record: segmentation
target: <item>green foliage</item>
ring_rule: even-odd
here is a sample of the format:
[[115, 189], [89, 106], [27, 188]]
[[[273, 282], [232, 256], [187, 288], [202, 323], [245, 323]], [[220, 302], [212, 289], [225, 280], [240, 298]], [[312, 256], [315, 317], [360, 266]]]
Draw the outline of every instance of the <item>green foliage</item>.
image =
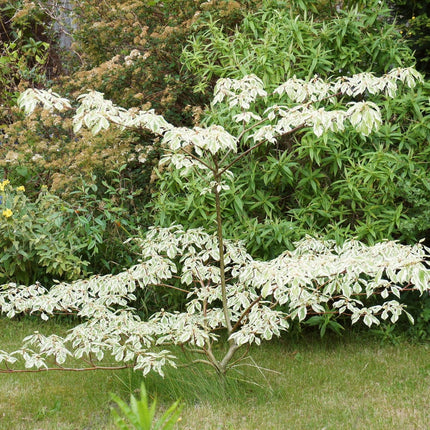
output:
[[79, 251], [85, 246], [82, 242], [82, 237], [79, 233], [61, 199], [49, 193], [43, 189], [35, 201], [28, 199], [24, 191], [24, 187], [12, 187], [7, 180], [0, 183], [1, 197], [0, 239], [1, 259], [0, 278], [1, 282], [7, 282], [26, 283], [38, 280], [47, 280], [47, 276], [68, 279], [74, 279], [85, 273], [86, 262], [79, 257]]
[[387, 23], [390, 17], [388, 8], [376, 1], [367, 1], [363, 9], [354, 8], [350, 10], [340, 9], [324, 19], [323, 16], [285, 7], [284, 2], [273, 0], [265, 0], [258, 12], [247, 15], [237, 29], [231, 30], [221, 21], [217, 21], [211, 18], [197, 29], [183, 53], [184, 66], [200, 78], [196, 90], [201, 91], [220, 77], [239, 78], [247, 74], [254, 73], [262, 79], [266, 86], [276, 86], [294, 75], [304, 79], [310, 79], [316, 74], [324, 77], [346, 75], [366, 71], [382, 74], [391, 68], [401, 65], [409, 65], [414, 62], [411, 53], [404, 45], [396, 27]]
[[391, 0], [398, 19], [402, 26], [401, 32], [410, 46], [415, 52], [417, 59], [417, 67], [428, 75], [430, 72], [430, 0]]
[[322, 315], [316, 315], [311, 317], [303, 323], [304, 325], [312, 327], [317, 326], [320, 332], [321, 338], [324, 337], [327, 331], [331, 331], [337, 334], [337, 335], [341, 335], [344, 328], [340, 323], [336, 321], [335, 315], [329, 312]]
[[[427, 142], [430, 136], [429, 84], [424, 84], [411, 93], [400, 93], [392, 100], [375, 97], [376, 102], [383, 105], [384, 124], [370, 139], [348, 129], [341, 134], [329, 133], [319, 139], [311, 132], [299, 131], [292, 137], [280, 139], [276, 148], [263, 147], [231, 169], [236, 177], [230, 189], [223, 193], [224, 230], [227, 236], [245, 240], [252, 254], [265, 258], [272, 258], [295, 241], [308, 234], [333, 238], [340, 243], [348, 237], [354, 237], [371, 244], [389, 237], [412, 243], [424, 238], [430, 228], [427, 199], [430, 184], [428, 180], [429, 158]], [[396, 27], [389, 23], [390, 10], [378, 2], [362, 2], [351, 9], [340, 10], [330, 17], [308, 13], [295, 15], [275, 1], [266, 1], [258, 12], [248, 14], [233, 32], [213, 19], [197, 29], [183, 55], [186, 67], [202, 79], [195, 90], [204, 91], [219, 77], [237, 78], [246, 73], [255, 73], [272, 89], [281, 81], [294, 75], [302, 79], [310, 78], [316, 73], [322, 77], [366, 71], [381, 73], [399, 64], [408, 65], [414, 62], [412, 53], [404, 44]], [[196, 176], [187, 183], [175, 172], [161, 171], [151, 207], [157, 224], [168, 225], [175, 220], [186, 226], [204, 225], [208, 229], [214, 228], [213, 218], [207, 211], [213, 197], [202, 193], [203, 187]], [[230, 108], [225, 105], [206, 110], [202, 123], [207, 124], [214, 120], [235, 135], [240, 127], [231, 123], [227, 114]], [[184, 193], [185, 186], [193, 193]]]
[[415, 315], [415, 324], [409, 327], [408, 331], [412, 338], [422, 341], [428, 341], [430, 338], [430, 298], [427, 294], [423, 297], [418, 297], [417, 298], [415, 294], [411, 294], [411, 299], [406, 298], [405, 302], [411, 310], [411, 314]]
[[161, 417], [155, 420], [156, 406], [156, 398], [150, 405], [144, 383], [142, 382], [140, 390], [141, 399], [137, 399], [134, 395], [130, 395], [130, 406], [117, 396], [111, 393], [111, 397], [125, 417], [125, 419], [120, 416], [115, 408], [110, 409], [118, 429], [125, 430], [133, 429], [138, 430], [169, 430], [173, 429], [180, 418], [182, 407], [178, 400], [174, 403], [165, 411]]
[[19, 1], [1, 1], [0, 2], [0, 38], [2, 42], [0, 46], [0, 122], [11, 122], [13, 117], [9, 108], [14, 105], [19, 94], [20, 87], [41, 85], [47, 81], [46, 75], [50, 46], [43, 34], [43, 24], [45, 17], [43, 13], [32, 4]]
[[131, 237], [138, 236], [141, 227], [148, 223], [146, 213], [141, 213], [139, 201], [142, 193], [141, 188], [136, 188], [131, 179], [124, 174], [126, 166], [124, 165], [117, 171], [106, 172], [110, 177], [109, 183], [104, 179], [99, 179], [93, 175], [89, 184], [82, 179], [82, 185], [70, 193], [69, 198], [71, 202], [70, 211], [77, 215], [76, 221], [83, 233], [81, 240], [85, 257], [90, 263], [92, 272], [101, 273], [116, 273], [126, 267], [135, 263], [138, 255], [137, 248], [133, 242], [125, 242]]
[[29, 197], [25, 192], [23, 186], [13, 188], [7, 180], [0, 183], [0, 230], [1, 234], [0, 247], [2, 251], [0, 275], [1, 282], [29, 283], [38, 280], [51, 284], [53, 278], [72, 280], [89, 272], [88, 265], [91, 272], [106, 273], [116, 273], [137, 260], [137, 251], [134, 243], [124, 243], [130, 236], [139, 234], [140, 223], [144, 217], [137, 212], [134, 199], [138, 199], [139, 190], [131, 192], [120, 185], [127, 183], [127, 178], [114, 180], [112, 186], [103, 180], [100, 191], [95, 184], [88, 185], [83, 182], [82, 186], [71, 193], [68, 202], [49, 192], [45, 186], [35, 197]]
[[426, 84], [415, 93], [399, 96], [394, 100], [385, 102], [385, 124], [369, 139], [363, 139], [347, 131], [340, 137], [328, 136], [326, 141], [318, 141], [308, 134], [303, 135], [300, 144], [294, 146], [292, 155], [301, 167], [295, 171], [296, 179], [293, 196], [299, 204], [289, 212], [298, 223], [314, 231], [324, 228], [331, 237], [339, 238], [346, 233], [372, 243], [389, 237], [408, 242], [418, 241], [424, 237], [429, 227], [426, 221], [426, 204], [422, 197], [428, 194], [430, 184], [428, 180], [428, 149], [426, 143], [430, 131], [428, 125], [430, 112], [426, 103], [429, 93], [429, 88]]

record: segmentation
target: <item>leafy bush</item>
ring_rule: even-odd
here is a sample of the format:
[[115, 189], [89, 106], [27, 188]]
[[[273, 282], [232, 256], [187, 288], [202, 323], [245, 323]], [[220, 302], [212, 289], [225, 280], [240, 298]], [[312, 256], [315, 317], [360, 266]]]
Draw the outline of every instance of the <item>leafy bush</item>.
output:
[[422, 71], [428, 75], [430, 72], [430, 0], [416, 0], [412, 1], [400, 0], [390, 0], [396, 13], [396, 17], [403, 26], [401, 32], [410, 46], [415, 52], [417, 59], [417, 67]]
[[132, 237], [138, 236], [141, 228], [149, 222], [146, 214], [140, 212], [140, 206], [139, 201], [142, 191], [133, 184], [130, 178], [123, 174], [126, 166], [122, 166], [118, 171], [108, 172], [111, 178], [109, 183], [104, 180], [100, 181], [93, 176], [89, 184], [82, 180], [82, 185], [71, 192], [69, 198], [72, 202], [72, 209], [77, 216], [77, 221], [83, 231], [81, 241], [84, 247], [82, 251], [90, 263], [92, 272], [101, 273], [115, 273], [136, 262], [138, 257], [138, 248], [127, 241]]
[[414, 61], [412, 53], [405, 45], [396, 27], [387, 22], [390, 18], [390, 10], [381, 2], [373, 0], [365, 1], [362, 8], [340, 9], [328, 17], [285, 6], [285, 2], [274, 0], [265, 0], [257, 12], [252, 12], [245, 17], [238, 27], [232, 30], [222, 22], [211, 17], [197, 27], [182, 55], [184, 66], [200, 79], [195, 90], [202, 90], [208, 85], [223, 77], [236, 78], [252, 73], [260, 77], [266, 86], [275, 88], [278, 84], [294, 76], [309, 80], [316, 74], [323, 77], [347, 75], [367, 71], [382, 74], [394, 67], [412, 65]]
[[[14, 373], [8, 366], [22, 359], [27, 371], [57, 369], [74, 370], [63, 366], [69, 356], [84, 360], [88, 369], [119, 369], [130, 367], [147, 373], [152, 370], [162, 374], [164, 365], [175, 365], [175, 356], [160, 347], [179, 344], [190, 357], [191, 363], [206, 363], [222, 376], [245, 357], [251, 344], [271, 339], [289, 328], [289, 320], [303, 321], [310, 314], [336, 313], [349, 316], [353, 324], [362, 319], [368, 327], [390, 319], [394, 324], [403, 312], [412, 319], [398, 299], [404, 291], [417, 290], [421, 295], [429, 290], [430, 276], [425, 248], [420, 245], [408, 246], [386, 241], [370, 247], [356, 241], [346, 241], [341, 247], [333, 241], [322, 241], [309, 238], [296, 244], [294, 251], [286, 251], [270, 261], [255, 260], [242, 243], [225, 238], [221, 203], [224, 193], [234, 181], [233, 167], [255, 150], [277, 144], [281, 136], [291, 136], [299, 130], [307, 129], [324, 140], [325, 133], [340, 133], [352, 128], [366, 137], [382, 123], [381, 112], [375, 103], [361, 101], [371, 91], [394, 97], [399, 86], [414, 87], [421, 77], [413, 68], [393, 70], [379, 78], [369, 74], [360, 74], [327, 82], [320, 79], [304, 82], [293, 78], [280, 85], [270, 96], [265, 90], [262, 81], [255, 76], [246, 76], [240, 80], [224, 79], [216, 85], [214, 103], [229, 106], [233, 135], [219, 124], [193, 128], [175, 127], [153, 111], [123, 110], [93, 93], [84, 95], [73, 119], [75, 131], [84, 125], [96, 132], [113, 124], [146, 129], [159, 136], [166, 154], [160, 162], [179, 169], [185, 178], [196, 172], [207, 188], [201, 191], [213, 194], [213, 205], [208, 209], [215, 214], [216, 232], [212, 235], [201, 228], [184, 230], [180, 225], [151, 229], [144, 239], [136, 239], [141, 249], [141, 262], [115, 275], [99, 276], [58, 285], [48, 291], [38, 284], [27, 287], [9, 284], [0, 289], [0, 310], [10, 318], [19, 313], [40, 312], [44, 319], [59, 311], [73, 312], [85, 320], [62, 338], [56, 335], [47, 336], [37, 333], [26, 338], [23, 348], [11, 353], [0, 351], [0, 360], [5, 364], [4, 373]], [[181, 291], [187, 298], [186, 310], [169, 312], [162, 309], [144, 322], [129, 304], [137, 287], [166, 287]], [[38, 105], [60, 109], [69, 102], [49, 92], [29, 89], [20, 97], [19, 105], [29, 113]], [[220, 330], [227, 333], [227, 350], [216, 353], [214, 346], [220, 337]], [[111, 366], [98, 363], [106, 354], [119, 363]], [[338, 101], [342, 95], [360, 99], [346, 105]], [[382, 304], [367, 305], [365, 299], [381, 296]], [[261, 107], [260, 117], [251, 106], [260, 102], [270, 103]], [[281, 98], [282, 105], [275, 104], [273, 97]], [[244, 354], [237, 358], [238, 351], [245, 348]]]
[[85, 0], [75, 3], [73, 12], [79, 25], [74, 31], [75, 42], [73, 46], [83, 63], [72, 77], [68, 77], [60, 84], [67, 92], [76, 94], [90, 88], [104, 93], [107, 98], [125, 107], [152, 107], [163, 113], [167, 119], [177, 124], [192, 121], [193, 106], [204, 103], [205, 99], [190, 90], [195, 82], [194, 77], [182, 69], [180, 54], [194, 22], [198, 22], [201, 16], [212, 14], [230, 23], [239, 21], [243, 12], [259, 3], [253, 0], [243, 2], [227, 1], [207, 2], [190, 0], [148, 1], [137, 3], [131, 0], [110, 2], [109, 5], [93, 0]]
[[[277, 148], [261, 148], [232, 168], [236, 180], [225, 194], [226, 230], [230, 236], [245, 240], [251, 253], [266, 258], [273, 257], [307, 234], [316, 234], [342, 242], [347, 237], [356, 237], [368, 243], [374, 243], [384, 238], [392, 238], [412, 243], [425, 237], [429, 228], [423, 198], [428, 192], [428, 148], [430, 111], [427, 102], [430, 91], [428, 84], [424, 84], [411, 93], [398, 93], [394, 99], [384, 100], [374, 95], [374, 101], [383, 104], [384, 126], [369, 138], [347, 129], [341, 134], [329, 133], [322, 139], [305, 130], [279, 140]], [[336, 19], [319, 19], [308, 14], [297, 16], [274, 1], [265, 1], [260, 11], [247, 15], [234, 33], [230, 33], [219, 23], [209, 20], [193, 37], [182, 55], [187, 68], [202, 79], [197, 90], [202, 90], [219, 77], [237, 78], [243, 73], [256, 73], [272, 89], [284, 78], [296, 76], [298, 87], [302, 79], [346, 73], [362, 72], [369, 69], [381, 73], [394, 65], [414, 62], [411, 51], [405, 46], [396, 27], [388, 23], [390, 10], [378, 2], [367, 2], [361, 9], [339, 10]], [[152, 205], [156, 224], [166, 226], [175, 220], [186, 226], [204, 225], [208, 228], [213, 225], [213, 217], [205, 210], [213, 197], [198, 192], [198, 177], [189, 180], [187, 186], [196, 191], [190, 194], [184, 192], [185, 181], [177, 173], [161, 169]], [[217, 122], [232, 132], [237, 132], [229, 122], [226, 107], [213, 107], [205, 112], [202, 123]]]
[[35, 201], [28, 200], [23, 186], [14, 187], [5, 179], [0, 185], [1, 212], [0, 225], [0, 247], [2, 251], [0, 261], [0, 282], [13, 282], [26, 284], [40, 280], [46, 282], [53, 277], [59, 277], [65, 279], [74, 279], [86, 273], [85, 267], [89, 263], [78, 256], [84, 245], [69, 213], [60, 199], [43, 189]]
[[0, 38], [2, 42], [0, 49], [0, 117], [1, 123], [10, 123], [14, 121], [14, 116], [10, 109], [15, 103], [20, 91], [25, 87], [47, 85], [49, 78], [58, 71], [59, 65], [55, 60], [55, 53], [51, 47], [49, 36], [47, 32], [49, 25], [49, 17], [39, 8], [33, 2], [16, 0], [0, 0]]
[[106, 184], [98, 195], [94, 194], [97, 190], [95, 185], [90, 186], [83, 184], [81, 189], [73, 191], [73, 205], [47, 191], [47, 187], [43, 185], [36, 198], [27, 196], [24, 186], [12, 187], [8, 179], [0, 183], [0, 229], [1, 235], [0, 246], [2, 250], [0, 276], [0, 282], [14, 282], [27, 284], [39, 280], [50, 286], [53, 278], [70, 280], [95, 271], [101, 273], [121, 271], [124, 267], [137, 261], [137, 248], [131, 244], [123, 244], [127, 239], [139, 234], [139, 220], [143, 217], [130, 211], [133, 206], [133, 198], [140, 193], [131, 194], [119, 185], [115, 187]]

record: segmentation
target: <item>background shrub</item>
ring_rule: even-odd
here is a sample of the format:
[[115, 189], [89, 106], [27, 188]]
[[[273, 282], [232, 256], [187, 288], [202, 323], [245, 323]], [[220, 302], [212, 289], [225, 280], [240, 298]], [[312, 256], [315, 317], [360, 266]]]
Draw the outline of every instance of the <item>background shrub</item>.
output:
[[104, 189], [99, 191], [94, 184], [88, 185], [84, 183], [72, 193], [73, 203], [68, 202], [47, 191], [47, 187], [43, 185], [37, 196], [28, 197], [24, 186], [12, 186], [8, 179], [0, 183], [0, 283], [13, 282], [29, 284], [39, 281], [49, 286], [55, 280], [72, 280], [94, 273], [116, 273], [136, 262], [138, 257], [138, 253], [133, 243], [123, 245], [130, 236], [139, 236], [141, 215], [132, 210], [134, 206], [133, 200], [135, 196], [120, 186], [127, 180], [121, 177], [120, 172], [114, 172], [117, 174], [116, 187], [104, 183]]
[[13, 122], [13, 118], [9, 108], [14, 105], [19, 94], [19, 90], [31, 86], [42, 85], [46, 83], [48, 70], [52, 69], [53, 63], [50, 57], [50, 45], [44, 32], [46, 17], [33, 3], [28, 2], [0, 0], [0, 38], [2, 42], [0, 46], [0, 124]]
[[399, 23], [403, 24], [401, 31], [405, 39], [414, 51], [417, 59], [417, 67], [428, 76], [430, 72], [430, 0], [415, 0], [411, 1], [403, 0], [392, 0], [390, 3], [394, 6], [394, 10]]
[[106, 4], [92, 0], [85, 0], [75, 4], [74, 13], [79, 24], [74, 32], [75, 42], [73, 46], [83, 63], [73, 76], [62, 83], [71, 92], [80, 92], [84, 89], [91, 88], [104, 93], [107, 98], [124, 107], [153, 107], [170, 121], [176, 123], [190, 123], [193, 112], [191, 108], [207, 101], [204, 97], [189, 90], [197, 83], [194, 76], [183, 69], [180, 59], [181, 52], [194, 23], [199, 22], [202, 16], [215, 16], [232, 25], [240, 21], [244, 12], [255, 7], [260, 2], [253, 0], [239, 2], [222, 0], [209, 2], [189, 0], [180, 0], [135, 2], [131, 0], [110, 2]]
[[266, 85], [274, 88], [280, 83], [293, 76], [310, 79], [316, 74], [323, 76], [341, 76], [366, 71], [382, 74], [391, 68], [414, 62], [412, 53], [404, 44], [397, 28], [389, 23], [391, 11], [381, 2], [372, 0], [356, 2], [353, 8], [324, 9], [324, 13], [317, 11], [313, 13], [307, 8], [300, 9], [300, 2], [283, 2], [275, 0], [265, 0], [257, 12], [248, 14], [238, 27], [231, 28], [223, 21], [218, 21], [213, 17], [201, 22], [184, 51], [182, 57], [186, 68], [199, 77], [199, 83], [195, 90], [200, 91], [222, 77], [239, 78], [252, 72], [261, 78]]
[[[0, 148], [0, 169], [15, 185], [25, 185], [28, 198], [35, 202], [44, 183], [60, 197], [76, 235], [83, 242], [75, 249], [77, 257], [95, 272], [115, 272], [136, 259], [131, 243], [122, 244], [129, 236], [139, 234], [139, 227], [155, 224], [165, 226], [178, 221], [186, 227], [204, 226], [209, 230], [214, 229], [214, 218], [207, 208], [213, 204], [213, 196], [204, 193], [198, 176], [186, 181], [170, 169], [156, 169], [160, 152], [159, 141], [146, 132], [111, 129], [95, 137], [83, 130], [77, 134], [72, 131], [69, 111], [55, 116], [38, 111], [25, 119], [12, 105], [17, 89], [27, 85], [44, 86], [61, 71], [69, 71], [56, 80], [54, 90], [73, 98], [91, 87], [123, 107], [154, 108], [176, 125], [205, 124], [213, 120], [235, 133], [234, 126], [225, 121], [225, 107], [212, 108], [208, 106], [215, 81], [222, 77], [236, 78], [255, 72], [271, 89], [293, 75], [306, 80], [316, 74], [326, 78], [366, 71], [380, 75], [394, 67], [414, 65], [413, 50], [404, 43], [405, 30], [393, 23], [393, 12], [382, 2], [367, 0], [338, 2], [296, 0], [287, 2], [272, 0], [220, 1], [114, 1], [107, 3], [86, 0], [75, 3], [74, 57], [61, 68], [55, 68], [55, 45], [49, 37], [52, 26], [42, 2], [0, 2], [8, 42], [3, 49], [1, 61], [9, 67], [0, 69], [0, 80], [5, 82], [2, 102], [7, 108]], [[347, 129], [342, 136], [328, 134], [323, 141], [306, 132], [299, 132], [292, 138], [280, 140], [276, 148], [263, 147], [234, 168], [235, 182], [222, 201], [226, 236], [244, 239], [253, 255], [270, 259], [308, 233], [342, 241], [354, 236], [370, 244], [388, 237], [411, 243], [429, 235], [429, 218], [429, 84], [423, 84], [412, 92], [382, 102], [385, 125], [369, 139]], [[156, 296], [151, 293], [141, 298], [143, 307], [148, 300], [173, 306], [179, 302], [174, 294], [166, 292]], [[414, 2], [413, 16], [424, 16], [423, 2]]]
[[22, 283], [26, 285], [39, 281], [48, 281], [54, 277], [66, 279], [74, 279], [87, 273], [85, 269], [88, 263], [79, 256], [80, 251], [85, 245], [82, 240], [82, 236], [77, 229], [77, 224], [61, 200], [44, 189], [40, 192], [36, 200], [27, 199], [24, 186], [13, 187], [7, 179], [0, 183], [0, 233], [0, 247], [1, 251], [0, 266], [0, 281], [4, 283], [11, 282]]
[[[369, 244], [389, 237], [412, 243], [425, 237], [429, 227], [426, 222], [424, 195], [428, 195], [429, 185], [427, 177], [428, 166], [429, 112], [428, 104], [429, 87], [426, 83], [406, 96], [399, 93], [394, 100], [376, 100], [384, 105], [383, 113], [386, 124], [369, 139], [348, 129], [341, 135], [327, 134], [322, 140], [307, 132], [299, 132], [292, 138], [279, 141], [277, 148], [262, 148], [236, 168], [234, 185], [224, 200], [227, 235], [245, 240], [249, 250], [262, 257], [272, 257], [306, 234], [321, 235], [341, 241], [348, 237], [356, 237]], [[294, 75], [298, 78], [309, 79], [315, 74], [324, 77], [368, 71], [381, 75], [392, 67], [412, 65], [414, 61], [412, 53], [405, 45], [398, 30], [390, 22], [390, 9], [378, 2], [361, 2], [361, 8], [341, 9], [330, 17], [302, 12], [299, 16], [292, 14], [290, 9], [275, 1], [265, 1], [258, 12], [250, 13], [232, 33], [219, 22], [210, 19], [195, 32], [183, 54], [184, 65], [202, 80], [195, 91], [207, 91], [219, 77], [237, 78], [251, 72], [261, 77], [273, 88], [281, 82]], [[187, 184], [173, 172], [163, 171], [160, 176], [153, 206], [156, 224], [167, 225], [174, 219], [186, 225], [204, 224], [206, 228], [213, 228], [213, 219], [205, 213], [211, 196], [190, 197], [183, 190], [184, 186], [199, 187], [198, 177]], [[225, 108], [205, 110], [201, 123], [214, 119], [232, 132], [237, 132], [225, 120]]]

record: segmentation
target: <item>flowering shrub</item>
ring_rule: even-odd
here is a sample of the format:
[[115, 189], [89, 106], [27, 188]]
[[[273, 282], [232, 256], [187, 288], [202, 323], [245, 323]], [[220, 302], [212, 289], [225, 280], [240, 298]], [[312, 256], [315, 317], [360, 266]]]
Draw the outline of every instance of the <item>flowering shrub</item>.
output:
[[[36, 333], [27, 337], [22, 348], [12, 353], [0, 351], [0, 359], [4, 364], [3, 372], [13, 372], [9, 366], [22, 358], [27, 372], [63, 368], [68, 357], [83, 359], [87, 369], [131, 367], [145, 374], [152, 370], [162, 374], [164, 365], [175, 365], [174, 357], [166, 347], [177, 344], [191, 354], [191, 361], [210, 364], [221, 376], [237, 363], [237, 350], [279, 335], [288, 328], [292, 319], [303, 321], [308, 314], [335, 313], [350, 316], [353, 324], [360, 320], [369, 327], [379, 324], [381, 319], [396, 322], [403, 312], [412, 319], [398, 299], [403, 291], [412, 289], [422, 293], [430, 289], [430, 271], [426, 263], [426, 249], [422, 245], [406, 246], [386, 241], [370, 247], [356, 241], [347, 241], [341, 247], [334, 242], [308, 238], [295, 244], [295, 251], [287, 251], [269, 261], [254, 260], [242, 243], [224, 238], [221, 204], [223, 193], [233, 183], [232, 166], [262, 145], [274, 144], [282, 136], [289, 135], [307, 127], [318, 137], [329, 131], [336, 132], [352, 127], [365, 136], [382, 123], [378, 106], [372, 102], [352, 101], [344, 108], [333, 102], [342, 94], [362, 98], [365, 94], [379, 92], [389, 97], [394, 95], [399, 85], [414, 86], [421, 77], [413, 68], [393, 70], [379, 78], [367, 73], [326, 82], [316, 77], [307, 82], [292, 78], [277, 88], [270, 96], [257, 76], [246, 76], [240, 80], [224, 79], [216, 84], [214, 103], [224, 103], [229, 107], [234, 135], [218, 124], [190, 129], [175, 127], [153, 111], [128, 110], [118, 107], [94, 91], [82, 95], [74, 117], [74, 128], [87, 127], [97, 132], [114, 124], [121, 127], [143, 127], [160, 136], [166, 156], [160, 162], [175, 167], [185, 179], [195, 173], [206, 186], [205, 192], [212, 194], [217, 233], [210, 234], [202, 229], [184, 229], [179, 225], [163, 228], [151, 228], [144, 239], [135, 239], [141, 248], [141, 262], [115, 275], [98, 276], [69, 283], [60, 283], [48, 291], [38, 283], [27, 287], [11, 283], [4, 285], [0, 292], [0, 309], [10, 318], [19, 313], [40, 313], [45, 320], [57, 312], [76, 313], [83, 321], [62, 338], [56, 335], [46, 336]], [[187, 299], [185, 311], [167, 312], [162, 309], [144, 322], [129, 305], [138, 290], [152, 287], [172, 288], [183, 292]], [[20, 106], [29, 113], [38, 103], [50, 110], [69, 106], [68, 102], [55, 94], [42, 91], [26, 90], [19, 99]], [[228, 350], [219, 357], [213, 347], [220, 337], [219, 329], [228, 332]], [[366, 306], [365, 299], [376, 295], [382, 297], [382, 304]], [[259, 115], [248, 110], [258, 101], [271, 103], [261, 108]], [[121, 364], [107, 365], [97, 363], [107, 356]], [[281, 98], [281, 103], [274, 104], [272, 96]]]
[[78, 257], [83, 245], [76, 228], [77, 224], [73, 225], [73, 219], [59, 198], [42, 189], [34, 202], [25, 195], [25, 188], [21, 186], [15, 187], [10, 184], [9, 180], [4, 180], [0, 185], [0, 247], [1, 251], [0, 264], [0, 282], [7, 282], [12, 280], [19, 283], [30, 283], [39, 280], [47, 282], [54, 276], [66, 279], [72, 279], [86, 273], [85, 269], [87, 262]]
[[35, 197], [28, 194], [24, 186], [13, 187], [8, 179], [0, 183], [0, 231], [2, 235], [0, 242], [3, 266], [0, 270], [0, 282], [14, 281], [20, 283], [30, 283], [39, 280], [51, 286], [53, 278], [71, 280], [88, 273], [87, 266], [91, 267], [92, 273], [115, 273], [138, 260], [132, 246], [122, 243], [132, 235], [139, 235], [140, 224], [145, 217], [137, 213], [132, 201], [138, 198], [138, 192], [129, 194], [122, 186], [126, 180], [119, 178], [115, 188], [106, 184], [99, 197], [96, 186], [83, 183], [81, 187], [73, 190], [70, 197], [70, 203], [49, 192], [46, 186], [42, 186]]

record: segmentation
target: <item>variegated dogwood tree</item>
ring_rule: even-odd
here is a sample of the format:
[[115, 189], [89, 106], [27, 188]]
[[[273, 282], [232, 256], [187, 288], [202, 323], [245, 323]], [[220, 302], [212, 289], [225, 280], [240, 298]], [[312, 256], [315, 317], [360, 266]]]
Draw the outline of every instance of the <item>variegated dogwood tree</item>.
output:
[[[57, 369], [73, 370], [109, 369], [130, 367], [145, 374], [152, 370], [162, 374], [164, 365], [175, 365], [175, 358], [168, 346], [179, 345], [192, 363], [207, 363], [222, 376], [244, 358], [250, 345], [269, 340], [287, 330], [292, 319], [304, 320], [310, 314], [334, 313], [350, 316], [353, 323], [361, 320], [369, 327], [383, 320], [397, 321], [404, 312], [412, 319], [398, 299], [403, 291], [414, 289], [423, 294], [429, 290], [430, 272], [426, 262], [427, 249], [420, 244], [408, 246], [386, 241], [370, 247], [357, 241], [347, 241], [341, 246], [333, 242], [308, 238], [296, 244], [295, 251], [287, 251], [270, 261], [255, 260], [246, 250], [244, 244], [224, 238], [221, 205], [222, 194], [234, 178], [229, 168], [261, 145], [272, 145], [281, 137], [309, 127], [321, 139], [328, 130], [340, 133], [348, 126], [367, 136], [381, 123], [381, 114], [376, 103], [362, 100], [372, 94], [394, 97], [400, 86], [412, 88], [421, 77], [413, 68], [393, 70], [381, 77], [365, 73], [326, 82], [316, 77], [309, 81], [292, 78], [268, 94], [259, 78], [251, 75], [239, 80], [223, 79], [216, 84], [213, 105], [222, 105], [231, 118], [231, 130], [218, 125], [189, 128], [175, 127], [153, 111], [125, 110], [104, 99], [102, 94], [91, 91], [78, 98], [79, 104], [74, 114], [74, 133], [87, 126], [95, 133], [112, 126], [146, 129], [159, 136], [165, 152], [160, 162], [180, 170], [182, 175], [197, 174], [207, 185], [206, 192], [213, 193], [216, 230], [213, 234], [200, 229], [185, 230], [180, 224], [166, 228], [150, 228], [144, 239], [137, 239], [141, 249], [141, 262], [116, 275], [95, 276], [70, 283], [59, 283], [48, 290], [39, 284], [28, 286], [12, 284], [3, 285], [0, 291], [1, 313], [10, 318], [23, 313], [40, 314], [44, 320], [57, 313], [76, 313], [80, 322], [66, 336], [33, 334], [25, 338], [22, 348], [12, 352], [0, 351], [1, 372], [33, 372]], [[181, 290], [188, 300], [185, 311], [167, 312], [162, 309], [147, 320], [142, 320], [130, 304], [135, 298], [136, 289], [167, 287]], [[29, 114], [39, 105], [50, 111], [72, 109], [71, 102], [50, 91], [28, 89], [19, 98], [19, 106]], [[227, 334], [227, 350], [214, 350], [214, 344]], [[82, 360], [82, 368], [67, 365], [68, 358]], [[369, 305], [367, 299], [376, 295], [381, 296], [380, 304]]]

